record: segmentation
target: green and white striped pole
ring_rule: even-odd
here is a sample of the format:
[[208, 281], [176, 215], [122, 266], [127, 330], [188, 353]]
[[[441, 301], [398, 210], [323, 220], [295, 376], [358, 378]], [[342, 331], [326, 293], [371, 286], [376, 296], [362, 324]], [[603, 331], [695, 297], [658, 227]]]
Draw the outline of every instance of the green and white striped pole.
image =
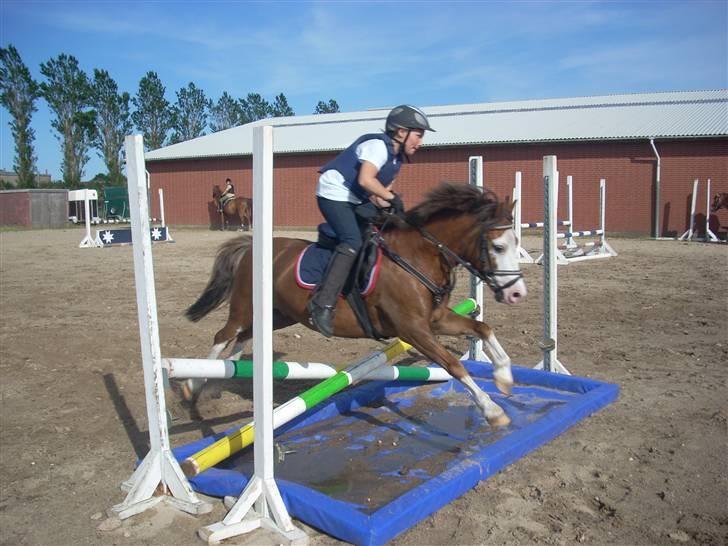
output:
[[[225, 360], [165, 358], [162, 362], [170, 379], [204, 378], [209, 379], [253, 379], [253, 360]], [[378, 368], [366, 377], [366, 380], [399, 381], [414, 381], [433, 382], [449, 380], [453, 377], [442, 368], [434, 367], [391, 366]], [[330, 378], [340, 371], [333, 365], [315, 362], [297, 362], [277, 361], [272, 363], [273, 378], [280, 380], [320, 380]]]
[[[388, 361], [410, 349], [411, 345], [398, 339], [383, 350], [375, 352], [364, 358], [319, 384], [309, 389], [275, 409], [273, 413], [273, 430], [277, 429], [348, 386], [368, 377], [371, 372], [382, 366]], [[254, 442], [254, 423], [251, 422], [187, 458], [181, 465], [186, 476], [193, 477], [221, 462]], [[465, 315], [474, 311], [477, 305], [473, 299], [467, 299], [451, 309], [456, 313]]]

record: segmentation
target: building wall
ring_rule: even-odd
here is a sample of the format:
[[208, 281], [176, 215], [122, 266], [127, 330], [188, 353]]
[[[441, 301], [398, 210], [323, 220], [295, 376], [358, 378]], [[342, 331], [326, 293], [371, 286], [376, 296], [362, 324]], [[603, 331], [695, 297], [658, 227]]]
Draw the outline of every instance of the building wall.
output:
[[[557, 155], [563, 189], [567, 174], [573, 176], [574, 220], [576, 229], [584, 230], [598, 227], [599, 179], [606, 178], [607, 231], [651, 235], [654, 221], [654, 187], [656, 159], [648, 141], [602, 142], [470, 146], [420, 150], [409, 165], [403, 167], [395, 188], [402, 194], [407, 208], [421, 200], [425, 192], [441, 181], [464, 183], [468, 180], [468, 157], [479, 154], [484, 157], [485, 184], [501, 197], [511, 196], [516, 171], [522, 171], [523, 221], [539, 221], [543, 218], [542, 187], [542, 159], [544, 155]], [[252, 184], [252, 158], [213, 159], [147, 162], [152, 182], [152, 216], [158, 216], [157, 187], [164, 187], [166, 220], [169, 224], [217, 226], [219, 219], [211, 197], [214, 184], [223, 185], [227, 176], [232, 179], [238, 195], [250, 196]], [[728, 191], [728, 139], [657, 141], [656, 145], [661, 156], [661, 185], [660, 216], [663, 235], [681, 234], [687, 227], [693, 179], [700, 179], [697, 213], [705, 213], [705, 180], [711, 178], [711, 192]], [[335, 154], [290, 154], [275, 157], [275, 194], [274, 223], [281, 227], [312, 227], [321, 221], [314, 197], [318, 168]], [[710, 219], [716, 232], [718, 222], [728, 226], [728, 211], [721, 211]], [[566, 211], [566, 194], [560, 191], [560, 210]]]
[[30, 205], [31, 201], [29, 192], [17, 191], [0, 191], [0, 225], [12, 225], [30, 227], [31, 223], [30, 214]]
[[16, 190], [0, 191], [0, 225], [14, 225], [37, 228], [55, 228], [64, 227], [68, 221], [68, 209], [67, 190], [39, 189], [31, 189], [27, 190]]

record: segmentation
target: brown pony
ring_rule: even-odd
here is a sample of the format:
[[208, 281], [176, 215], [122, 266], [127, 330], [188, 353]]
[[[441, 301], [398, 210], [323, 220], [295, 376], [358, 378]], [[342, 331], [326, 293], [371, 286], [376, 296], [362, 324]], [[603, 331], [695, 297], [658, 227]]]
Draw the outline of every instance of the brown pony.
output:
[[[447, 307], [454, 282], [454, 269], [460, 264], [482, 279], [493, 291], [499, 303], [514, 304], [523, 300], [527, 292], [518, 263], [518, 242], [512, 227], [511, 206], [498, 201], [493, 193], [465, 185], [441, 184], [427, 195], [423, 202], [409, 211], [403, 221], [391, 215], [381, 228], [382, 244], [385, 255], [375, 289], [365, 302], [373, 326], [386, 337], [400, 337], [463, 383], [490, 424], [498, 426], [506, 425], [511, 421], [503, 410], [477, 385], [460, 361], [437, 340], [436, 335], [478, 336], [493, 360], [495, 385], [504, 393], [510, 394], [513, 381], [510, 359], [487, 324], [456, 314]], [[185, 313], [190, 320], [197, 321], [225, 302], [229, 301], [229, 317], [224, 327], [217, 332], [209, 358], [216, 359], [233, 339], [238, 338], [232, 353], [242, 352], [242, 344], [252, 337], [253, 300], [251, 237], [243, 236], [222, 244], [215, 260], [211, 277], [201, 296]], [[297, 256], [311, 241], [287, 238], [273, 238], [273, 280], [274, 330], [298, 323], [311, 327], [306, 307], [312, 293], [299, 287], [293, 277]], [[354, 338], [367, 337], [349, 305], [340, 299], [333, 324], [335, 336]], [[205, 380], [188, 380], [182, 389], [186, 397], [193, 400]], [[419, 273], [420, 279], [393, 260], [398, 255]]]
[[711, 209], [711, 212], [716, 212], [722, 208], [728, 209], [728, 192], [718, 192], [714, 197]]
[[221, 210], [221, 229], [225, 231], [226, 223], [239, 222], [241, 231], [246, 231], [252, 227], [252, 198], [236, 197], [225, 202], [224, 206], [221, 208], [221, 197], [223, 192], [218, 185], [214, 185], [212, 195], [218, 209]]

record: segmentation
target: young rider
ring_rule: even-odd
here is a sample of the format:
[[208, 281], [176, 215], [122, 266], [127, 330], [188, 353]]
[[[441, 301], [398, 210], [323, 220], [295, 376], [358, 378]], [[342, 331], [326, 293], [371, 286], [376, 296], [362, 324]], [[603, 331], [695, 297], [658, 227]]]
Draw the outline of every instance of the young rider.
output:
[[421, 144], [426, 130], [433, 131], [425, 114], [415, 106], [401, 105], [392, 109], [386, 120], [385, 133], [367, 134], [361, 136], [335, 158], [319, 170], [320, 176], [316, 191], [318, 205], [322, 214], [337, 236], [338, 242], [324, 277], [308, 305], [312, 325], [327, 338], [333, 335], [332, 326], [338, 295], [343, 287], [363, 242], [363, 230], [365, 223], [358, 220], [355, 209], [362, 204], [370, 201], [380, 208], [390, 207], [396, 213], [404, 212], [404, 205], [399, 195], [390, 190], [400, 169], [402, 160], [415, 154]]
[[219, 200], [220, 206], [220, 213], [228, 201], [235, 198], [235, 190], [230, 178], [226, 178], [226, 185], [225, 189], [221, 195]]

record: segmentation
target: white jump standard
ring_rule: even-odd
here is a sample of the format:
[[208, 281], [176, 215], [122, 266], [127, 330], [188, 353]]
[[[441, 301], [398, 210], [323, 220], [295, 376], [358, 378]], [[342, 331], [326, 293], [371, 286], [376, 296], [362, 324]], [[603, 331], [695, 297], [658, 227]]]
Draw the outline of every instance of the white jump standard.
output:
[[[519, 263], [535, 263], [534, 258], [521, 246], [522, 238], [522, 230], [527, 229], [544, 228], [544, 222], [523, 222], [522, 217], [522, 173], [518, 170], [515, 174], [515, 180], [513, 192], [514, 212], [514, 227], [519, 243], [518, 254], [519, 252]], [[556, 221], [556, 225], [569, 227], [573, 226], [573, 206], [572, 183], [572, 177], [568, 175], [567, 180], [568, 206], [567, 215], [569, 219]], [[573, 238], [569, 237], [566, 242], [567, 248], [574, 248], [578, 245], [574, 244]]]
[[[693, 189], [691, 197], [691, 207], [689, 223], [689, 228], [677, 239], [687, 241], [698, 240], [697, 236], [698, 232], [694, 227], [696, 212], [697, 195], [699, 184], [699, 179], [695, 179], [693, 185]], [[723, 242], [714, 234], [710, 228], [709, 223], [711, 207], [711, 179], [707, 178], [706, 199], [705, 228], [705, 237], [699, 240], [706, 242]]]
[[[589, 242], [582, 243], [579, 254], [574, 253], [575, 245], [569, 254], [565, 255], [561, 249], [557, 247], [555, 253], [557, 264], [562, 265], [566, 265], [571, 262], [607, 258], [617, 256], [617, 253], [606, 240], [606, 231], [605, 227], [606, 219], [606, 182], [604, 178], [600, 179], [599, 194], [599, 228], [580, 231], [573, 230], [573, 221], [571, 225], [572, 230], [568, 232], [556, 232], [556, 239], [567, 239], [566, 247], [568, 248], [568, 242], [574, 238], [589, 237], [589, 236], [598, 237], [598, 240]], [[558, 207], [558, 189], [554, 189], [556, 196], [554, 207]], [[540, 263], [544, 255], [538, 257], [534, 263]], [[584, 251], [584, 247], [592, 247], [592, 250]], [[553, 225], [559, 225], [558, 221]]]
[[133, 251], [138, 316], [150, 442], [150, 451], [123, 487], [129, 490], [125, 500], [111, 509], [119, 518], [123, 519], [144, 511], [160, 502], [165, 502], [179, 509], [192, 514], [208, 513], [213, 509], [209, 503], [202, 501], [192, 489], [171, 451], [167, 426], [165, 399], [153, 269], [146, 186], [144, 174], [143, 143], [141, 135], [127, 136], [125, 140], [132, 228], [134, 240]]
[[[122, 246], [132, 244], [132, 230], [123, 228], [121, 229], [111, 229], [97, 230], [96, 238], [94, 242], [96, 247]], [[160, 209], [161, 225], [150, 227], [150, 235], [152, 242], [156, 243], [167, 242], [174, 242], [168, 227], [165, 222], [164, 205], [164, 196], [163, 189], [159, 188], [158, 193], [159, 197]]]
[[558, 359], [557, 355], [558, 341], [558, 307], [557, 303], [558, 287], [558, 271], [556, 259], [557, 245], [557, 223], [558, 181], [557, 156], [543, 156], [544, 203], [544, 217], [545, 215], [542, 259], [544, 284], [544, 338], [541, 344], [543, 358], [534, 368], [570, 375], [570, 373]]

